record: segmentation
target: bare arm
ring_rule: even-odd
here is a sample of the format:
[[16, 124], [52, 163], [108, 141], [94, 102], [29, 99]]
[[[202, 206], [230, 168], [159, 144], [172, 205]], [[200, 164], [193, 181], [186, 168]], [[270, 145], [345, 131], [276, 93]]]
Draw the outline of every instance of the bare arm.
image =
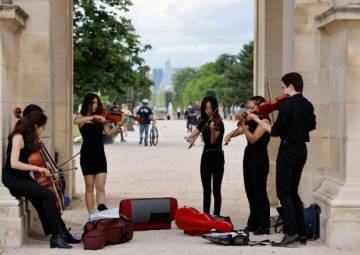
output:
[[188, 143], [193, 144], [195, 141], [195, 139], [198, 135], [199, 137], [200, 131], [198, 128], [195, 128], [192, 133], [188, 138], [187, 136], [187, 142], [190, 142]]
[[[247, 129], [246, 128], [245, 133], [246, 137], [250, 144], [256, 143], [265, 133], [267, 131], [259, 124], [256, 129], [254, 133], [252, 133]], [[270, 126], [270, 124], [269, 120], [265, 119], [261, 121], [265, 123], [263, 124], [266, 124]]]
[[243, 134], [245, 130], [244, 131], [243, 127], [238, 127], [238, 128], [233, 130], [225, 136], [225, 142], [230, 142], [232, 138], [239, 136]]
[[266, 132], [271, 133], [271, 129], [272, 127], [269, 121], [265, 120], [266, 119], [262, 120], [256, 115], [254, 114], [249, 114], [249, 117], [260, 125]]
[[47, 177], [50, 173], [48, 169], [29, 164], [24, 163], [19, 160], [20, 156], [20, 150], [24, 148], [24, 141], [22, 135], [18, 134], [12, 138], [12, 147], [10, 160], [11, 168], [16, 169], [22, 171], [28, 171], [43, 172]]
[[84, 116], [80, 114], [76, 115], [73, 121], [73, 123], [79, 126], [79, 127], [84, 124], [90, 121], [94, 120], [94, 116], [93, 115], [91, 116]]
[[107, 124], [104, 125], [104, 129], [105, 133], [109, 136], [114, 136], [120, 131], [121, 127], [121, 126], [124, 122], [124, 119], [120, 124], [120, 122], [114, 127], [113, 128], [111, 127]]

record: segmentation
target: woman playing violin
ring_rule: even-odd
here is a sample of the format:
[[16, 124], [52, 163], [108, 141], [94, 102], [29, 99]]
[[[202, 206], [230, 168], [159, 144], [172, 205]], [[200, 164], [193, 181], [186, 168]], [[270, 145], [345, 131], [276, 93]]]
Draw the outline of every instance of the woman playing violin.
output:
[[220, 215], [221, 205], [222, 200], [221, 193], [221, 187], [224, 171], [224, 156], [222, 148], [222, 143], [224, 131], [224, 125], [218, 113], [218, 102], [214, 97], [208, 96], [203, 99], [201, 106], [201, 115], [202, 121], [201, 121], [187, 140], [191, 145], [201, 132], [205, 146], [204, 147], [201, 159], [200, 171], [203, 190], [203, 211], [208, 214], [210, 213], [211, 197], [211, 183], [213, 180], [214, 210], [214, 215]]
[[41, 173], [46, 176], [50, 175], [49, 169], [29, 164], [28, 158], [32, 151], [39, 149], [40, 143], [39, 137], [41, 136], [45, 129], [47, 118], [42, 112], [41, 108], [35, 105], [32, 105], [24, 110], [25, 114], [16, 124], [13, 130], [8, 137], [7, 156], [5, 166], [2, 173], [2, 181], [9, 190], [12, 195], [16, 197], [24, 197], [32, 203], [39, 215], [45, 234], [47, 235], [51, 234], [50, 247], [67, 248], [73, 248], [67, 243], [78, 243], [79, 241], [74, 239], [67, 230], [61, 217], [60, 212], [57, 206], [55, 192], [40, 185], [30, 176], [30, 172], [36, 172]]
[[278, 116], [276, 122], [272, 126], [253, 114], [249, 114], [250, 118], [255, 121], [273, 136], [280, 136], [281, 143], [276, 161], [276, 185], [277, 195], [281, 203], [284, 215], [286, 233], [282, 240], [277, 243], [273, 243], [274, 246], [284, 247], [298, 241], [304, 244], [306, 240], [305, 228], [303, 210], [303, 204], [298, 193], [298, 188], [302, 173], [307, 157], [307, 151], [306, 142], [310, 142], [309, 131], [316, 129], [316, 118], [313, 106], [302, 94], [303, 88], [303, 79], [299, 73], [294, 72], [285, 74], [282, 78], [282, 85], [283, 93], [290, 97], [280, 106]]
[[[249, 232], [252, 232], [257, 235], [269, 234], [270, 220], [270, 206], [266, 190], [267, 178], [269, 171], [269, 160], [267, 146], [270, 140], [270, 136], [265, 129], [249, 118], [249, 115], [245, 114], [244, 120], [240, 120], [239, 128], [232, 131], [225, 137], [225, 141], [228, 142], [234, 137], [245, 134], [248, 143], [244, 151], [243, 166], [243, 171], [244, 183], [250, 209], [250, 213], [245, 230]], [[252, 113], [257, 114], [259, 105], [266, 100], [260, 96], [255, 96], [250, 98], [247, 104], [248, 113]], [[270, 124], [270, 120], [267, 115], [260, 118], [266, 123]]]
[[95, 207], [94, 198], [94, 187], [96, 190], [97, 211], [106, 210], [107, 208], [105, 204], [105, 188], [107, 168], [107, 163], [104, 149], [103, 138], [103, 131], [109, 136], [114, 136], [119, 132], [122, 123], [119, 123], [113, 128], [107, 123], [104, 114], [105, 110], [104, 110], [100, 99], [98, 95], [90, 93], [85, 96], [80, 113], [74, 118], [74, 124], [78, 125], [83, 141], [80, 156], [80, 163], [84, 177], [85, 183], [85, 201], [89, 214], [93, 212]]

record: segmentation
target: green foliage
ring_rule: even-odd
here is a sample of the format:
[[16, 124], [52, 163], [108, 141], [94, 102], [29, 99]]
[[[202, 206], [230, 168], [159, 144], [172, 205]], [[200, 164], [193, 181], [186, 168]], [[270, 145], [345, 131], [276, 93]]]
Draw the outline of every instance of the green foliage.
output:
[[147, 76], [149, 69], [141, 55], [144, 52], [152, 48], [150, 45], [141, 45], [140, 38], [136, 33], [130, 19], [126, 18], [124, 14], [129, 11], [129, 8], [132, 4], [130, 0], [74, 0], [73, 41], [74, 39], [74, 81], [75, 107], [79, 104], [86, 93], [99, 91], [104, 95], [118, 95], [120, 100], [125, 100], [129, 86], [134, 87], [134, 95], [135, 99], [151, 96], [151, 92], [150, 87], [152, 83]]
[[245, 102], [252, 95], [253, 87], [253, 42], [245, 45], [239, 54], [235, 55], [223, 54], [214, 62], [205, 64], [198, 69], [190, 68], [183, 69], [175, 74], [173, 79], [174, 85], [174, 105], [183, 107], [195, 101], [201, 101], [204, 96], [209, 95], [216, 95], [221, 102], [226, 105], [228, 104]]

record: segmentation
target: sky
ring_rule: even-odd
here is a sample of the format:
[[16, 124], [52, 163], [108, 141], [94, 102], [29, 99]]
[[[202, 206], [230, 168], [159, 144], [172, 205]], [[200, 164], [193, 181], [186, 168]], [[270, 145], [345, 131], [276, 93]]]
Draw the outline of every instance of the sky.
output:
[[166, 60], [170, 58], [173, 67], [198, 67], [205, 63], [213, 61], [220, 55], [224, 53], [237, 54], [241, 49], [243, 44], [247, 43], [253, 39], [253, 0], [132, 0], [133, 5], [130, 9], [129, 15], [137, 32], [141, 37], [142, 44], [149, 44], [153, 47], [149, 52], [142, 54], [150, 68], [159, 68], [163, 67]]

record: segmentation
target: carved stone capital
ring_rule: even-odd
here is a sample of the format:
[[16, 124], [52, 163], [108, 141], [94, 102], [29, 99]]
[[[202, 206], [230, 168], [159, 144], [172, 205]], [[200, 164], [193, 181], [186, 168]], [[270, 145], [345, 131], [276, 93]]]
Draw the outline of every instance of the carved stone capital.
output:
[[16, 5], [4, 4], [0, 4], [0, 24], [3, 25], [7, 26], [10, 30], [15, 32], [25, 27], [26, 23], [27, 18], [28, 19], [29, 15], [20, 7]]

